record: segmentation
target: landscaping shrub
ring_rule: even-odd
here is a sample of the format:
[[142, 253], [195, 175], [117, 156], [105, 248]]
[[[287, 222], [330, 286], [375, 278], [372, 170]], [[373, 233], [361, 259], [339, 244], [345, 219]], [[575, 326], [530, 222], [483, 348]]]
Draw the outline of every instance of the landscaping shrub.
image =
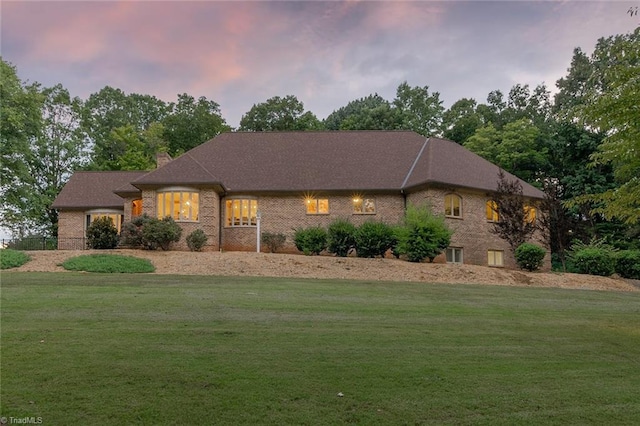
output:
[[171, 243], [179, 241], [183, 229], [169, 216], [168, 216], [160, 220], [153, 218], [146, 224], [142, 228], [142, 233], [143, 241], [152, 246], [159, 247], [164, 251], [169, 250]]
[[146, 214], [134, 218], [129, 222], [123, 223], [120, 239], [122, 245], [129, 246], [133, 248], [142, 248], [151, 250], [156, 248], [149, 242], [145, 241], [142, 231], [145, 225], [149, 223], [152, 219]]
[[355, 239], [356, 227], [350, 221], [343, 219], [337, 219], [330, 224], [328, 228], [328, 251], [342, 257], [346, 257], [351, 249], [355, 248]]
[[200, 229], [196, 229], [186, 237], [186, 241], [187, 245], [191, 251], [201, 251], [202, 247], [207, 243], [208, 238], [204, 231]]
[[393, 229], [389, 225], [382, 222], [375, 222], [372, 221], [364, 223], [358, 227], [355, 233], [355, 245], [357, 256], [362, 257], [369, 258], [377, 256], [384, 256], [387, 250], [394, 246], [395, 240]]
[[277, 252], [284, 244], [286, 240], [286, 236], [284, 234], [280, 233], [277, 234], [268, 232], [262, 232], [261, 239], [262, 243], [266, 245], [271, 253]]
[[407, 256], [407, 260], [414, 262], [420, 262], [427, 258], [431, 262], [449, 246], [452, 232], [446, 225], [443, 217], [433, 214], [431, 210], [428, 206], [417, 206], [409, 205], [406, 212], [403, 223], [403, 227], [396, 230], [397, 244], [395, 251], [399, 254], [403, 254]]
[[297, 229], [295, 231], [294, 238], [294, 242], [298, 250], [302, 251], [305, 255], [320, 254], [327, 246], [327, 233], [325, 229], [321, 227], [309, 227], [311, 228]]
[[68, 270], [104, 273], [144, 273], [153, 272], [155, 269], [149, 260], [128, 256], [100, 254], [94, 254], [92, 255], [84, 255], [71, 258], [62, 263], [63, 267]]
[[575, 268], [578, 273], [594, 275], [607, 276], [612, 275], [615, 271], [616, 262], [612, 251], [601, 248], [585, 248], [572, 253], [571, 259]]
[[640, 279], [640, 250], [624, 250], [616, 253], [615, 259], [616, 263], [615, 268], [615, 272], [624, 278], [633, 279]]
[[529, 271], [533, 271], [538, 270], [542, 266], [546, 251], [541, 247], [537, 245], [529, 243], [522, 243], [515, 251], [515, 258], [517, 263], [520, 268]]
[[6, 269], [15, 268], [21, 266], [31, 259], [26, 253], [19, 251], [11, 249], [2, 249], [0, 252], [0, 269]]
[[112, 249], [117, 246], [119, 241], [118, 232], [111, 218], [104, 216], [95, 219], [88, 227], [86, 233], [88, 249]]

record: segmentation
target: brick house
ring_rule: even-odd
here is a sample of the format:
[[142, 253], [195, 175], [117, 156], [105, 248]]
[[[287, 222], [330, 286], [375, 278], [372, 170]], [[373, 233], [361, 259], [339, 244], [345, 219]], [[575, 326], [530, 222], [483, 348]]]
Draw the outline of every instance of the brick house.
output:
[[[496, 214], [490, 207], [490, 194], [497, 187], [498, 167], [451, 141], [425, 137], [409, 131], [327, 131], [323, 132], [235, 132], [222, 134], [175, 159], [163, 158], [155, 170], [148, 172], [75, 172], [51, 206], [59, 211], [59, 249], [73, 248], [69, 242], [83, 237], [87, 226], [96, 216], [109, 215], [117, 226], [142, 213], [157, 217], [172, 216], [183, 228], [183, 238], [173, 248], [186, 249], [184, 237], [196, 229], [202, 229], [208, 237], [207, 250], [256, 251], [258, 216], [262, 232], [283, 233], [288, 237], [284, 251], [296, 252], [292, 237], [295, 228], [319, 225], [326, 226], [337, 218], [346, 218], [357, 225], [369, 219], [395, 223], [400, 221], [408, 204], [429, 203], [435, 212], [445, 215], [447, 224], [454, 230], [450, 248], [437, 260], [482, 265], [514, 267], [515, 263], [506, 243], [490, 232]], [[531, 200], [532, 207], [543, 198], [542, 192], [521, 180], [524, 196]], [[508, 179], [518, 179], [508, 174]]]

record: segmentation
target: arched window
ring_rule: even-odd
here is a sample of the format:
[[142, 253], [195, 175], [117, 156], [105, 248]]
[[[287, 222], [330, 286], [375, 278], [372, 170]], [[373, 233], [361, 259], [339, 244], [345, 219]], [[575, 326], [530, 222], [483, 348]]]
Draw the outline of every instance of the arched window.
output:
[[455, 194], [446, 194], [444, 201], [445, 216], [450, 217], [462, 218], [462, 199], [459, 195]]

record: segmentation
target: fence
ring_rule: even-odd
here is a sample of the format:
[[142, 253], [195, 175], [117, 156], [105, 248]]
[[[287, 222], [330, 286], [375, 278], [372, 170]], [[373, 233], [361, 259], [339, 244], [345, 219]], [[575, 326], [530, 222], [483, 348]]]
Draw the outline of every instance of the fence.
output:
[[32, 251], [35, 250], [55, 250], [59, 248], [67, 250], [79, 250], [86, 249], [86, 238], [64, 238], [60, 239], [53, 237], [24, 237], [26, 238], [14, 239], [4, 239], [0, 240], [0, 247], [18, 250]]

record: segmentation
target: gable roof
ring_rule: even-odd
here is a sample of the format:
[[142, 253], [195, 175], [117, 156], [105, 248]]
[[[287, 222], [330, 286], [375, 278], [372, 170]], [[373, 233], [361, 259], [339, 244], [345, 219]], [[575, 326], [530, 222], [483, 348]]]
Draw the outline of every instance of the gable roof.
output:
[[123, 199], [113, 192], [120, 189], [123, 192], [140, 192], [137, 188], [131, 186], [131, 182], [147, 173], [138, 171], [79, 171], [74, 173], [56, 198], [51, 208], [56, 209], [96, 209], [100, 208], [111, 209], [123, 209]]
[[[450, 185], [489, 191], [496, 190], [499, 168], [454, 142], [436, 138], [426, 138], [412, 131], [320, 131], [316, 132], [240, 132], [224, 133], [205, 143], [196, 147], [164, 166], [148, 173], [132, 182], [133, 186], [162, 185], [217, 184], [232, 192], [334, 191], [338, 190], [365, 191], [408, 191], [418, 186], [429, 183]], [[521, 180], [524, 196], [542, 198], [542, 192]], [[518, 179], [508, 173], [508, 179]]]

